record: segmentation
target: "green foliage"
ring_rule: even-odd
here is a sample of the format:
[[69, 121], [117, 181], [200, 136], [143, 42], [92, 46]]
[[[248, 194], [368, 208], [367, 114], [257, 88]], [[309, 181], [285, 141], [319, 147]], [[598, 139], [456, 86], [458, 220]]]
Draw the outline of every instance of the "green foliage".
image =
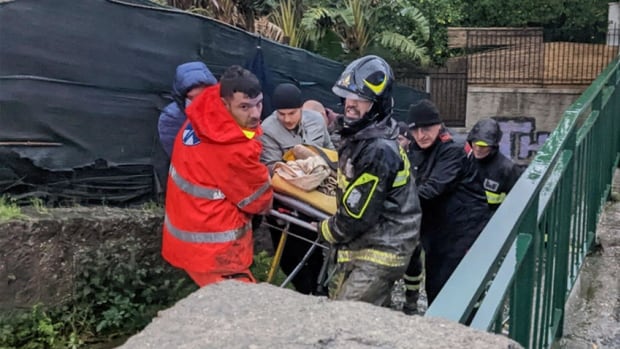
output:
[[[253, 263], [250, 269], [252, 273], [257, 280], [257, 282], [267, 282], [269, 272], [273, 257], [269, 255], [266, 251], [262, 251], [254, 255]], [[286, 276], [279, 268], [272, 281], [272, 284], [277, 285], [281, 285], [286, 278]]]
[[12, 199], [5, 196], [0, 196], [0, 222], [3, 221], [18, 219], [23, 219], [26, 217], [21, 212], [19, 205]]
[[108, 244], [82, 256], [79, 265], [83, 267], [75, 284], [75, 303], [82, 309], [87, 309], [90, 314], [80, 315], [86, 319], [88, 329], [100, 334], [108, 332], [120, 332], [131, 333], [144, 327], [159, 310], [186, 296], [197, 288], [194, 283], [182, 273], [170, 268], [159, 258], [157, 253], [147, 253], [139, 242], [133, 239], [128, 239], [121, 244], [117, 242]]
[[151, 200], [142, 204], [142, 210], [147, 213], [149, 213], [157, 211], [164, 209], [163, 208], [162, 204], [159, 203]]
[[[132, 237], [121, 241], [110, 241], [97, 248], [79, 255], [76, 261], [79, 271], [75, 281], [73, 296], [70, 302], [56, 307], [45, 308], [40, 304], [27, 311], [20, 311], [0, 316], [0, 348], [19, 348], [32, 349], [79, 348], [85, 345], [100, 342], [109, 342], [112, 338], [125, 337], [145, 327], [156, 315], [158, 311], [168, 307], [197, 289], [192, 280], [182, 271], [168, 266], [159, 256], [158, 251], [147, 251], [144, 245]], [[272, 258], [267, 252], [262, 251], [255, 255], [251, 270], [259, 282], [266, 282]], [[285, 275], [279, 269], [272, 284], [280, 285], [285, 279]]]
[[276, 25], [281, 28], [288, 44], [294, 47], [301, 47], [305, 40], [305, 33], [300, 26], [301, 18], [301, 5], [298, 6], [296, 1], [290, 0], [280, 0], [279, 5], [271, 15]]
[[[375, 53], [385, 47], [395, 55], [401, 55], [415, 61], [425, 62], [428, 57], [423, 43], [429, 39], [429, 31], [428, 22], [422, 13], [407, 1], [403, 0], [378, 1], [372, 0], [348, 0], [339, 2], [325, 1], [320, 1], [311, 5], [305, 12], [301, 23], [308, 35], [312, 48], [321, 53], [331, 52], [333, 48], [333, 37], [328, 41], [323, 40], [330, 32], [337, 36], [341, 49], [341, 54], [337, 57], [329, 56], [336, 59], [347, 60], [369, 53]], [[323, 47], [327, 42], [329, 50]]]
[[130, 335], [147, 325], [160, 309], [166, 308], [195, 290], [197, 286], [181, 271], [168, 266], [159, 256], [159, 251], [148, 250], [137, 239], [129, 238], [122, 241], [110, 241], [90, 251], [82, 253], [76, 260], [76, 264], [79, 268], [72, 299], [64, 305], [44, 309], [40, 306], [35, 307], [30, 311], [0, 319], [0, 348], [67, 348], [78, 347], [85, 343], [101, 341], [106, 342], [115, 337]]
[[11, 348], [18, 347], [32, 349], [57, 347], [61, 339], [59, 335], [62, 325], [53, 321], [48, 312], [44, 311], [40, 305], [36, 305], [28, 312], [19, 312], [3, 315], [0, 319], [0, 345]]
[[31, 197], [29, 200], [30, 204], [38, 214], [45, 215], [49, 214], [49, 210], [43, 201], [43, 200], [37, 197]]
[[572, 0], [550, 0], [546, 1], [532, 0], [527, 0], [508, 2], [496, 0], [464, 0], [467, 10], [464, 14], [462, 24], [466, 26], [498, 26], [507, 27], [540, 26], [555, 31], [553, 39], [567, 41], [589, 41], [602, 36], [606, 31], [607, 20], [608, 0], [594, 0], [590, 1]]
[[408, 0], [417, 9], [428, 19], [430, 34], [426, 46], [429, 50], [429, 55], [431, 59], [435, 64], [439, 65], [443, 64], [450, 55], [447, 45], [447, 27], [452, 26], [456, 26], [463, 19], [463, 5], [462, 0]]

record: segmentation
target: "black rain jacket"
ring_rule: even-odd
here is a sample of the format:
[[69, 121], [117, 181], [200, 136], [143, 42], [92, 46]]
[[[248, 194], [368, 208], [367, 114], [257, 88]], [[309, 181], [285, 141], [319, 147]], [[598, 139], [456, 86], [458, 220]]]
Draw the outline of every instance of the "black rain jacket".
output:
[[353, 253], [351, 260], [359, 259], [387, 266], [405, 266], [418, 241], [421, 216], [421, 212], [416, 186], [410, 172], [410, 166], [406, 153], [398, 146], [397, 139], [398, 131], [396, 122], [389, 117], [380, 122], [372, 124], [352, 135], [343, 136], [339, 154], [338, 189], [337, 194], [338, 206], [337, 213], [319, 225], [319, 231], [327, 241], [339, 246], [339, 262], [343, 261], [340, 257], [342, 251], [369, 251], [373, 253]]
[[463, 145], [454, 142], [448, 130], [442, 129], [435, 143], [428, 148], [423, 150], [413, 143], [409, 154], [416, 183], [418, 187], [423, 214], [422, 218], [421, 235], [425, 250], [429, 253], [461, 258], [469, 248], [490, 217], [490, 211], [485, 202], [481, 202], [472, 189], [475, 178], [474, 172], [467, 159]]

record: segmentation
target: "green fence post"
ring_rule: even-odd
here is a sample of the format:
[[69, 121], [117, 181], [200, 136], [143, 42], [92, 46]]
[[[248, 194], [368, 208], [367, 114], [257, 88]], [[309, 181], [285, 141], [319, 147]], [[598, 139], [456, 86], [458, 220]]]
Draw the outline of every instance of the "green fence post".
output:
[[511, 300], [510, 311], [510, 336], [525, 347], [529, 348], [531, 330], [534, 286], [534, 278], [536, 267], [538, 247], [541, 239], [541, 234], [537, 226], [537, 220], [538, 204], [536, 199], [530, 207], [527, 214], [524, 218], [522, 225], [521, 234], [531, 234], [534, 238], [534, 248], [525, 249], [525, 253], [517, 248], [517, 254], [518, 258], [523, 258], [523, 263], [516, 274]]

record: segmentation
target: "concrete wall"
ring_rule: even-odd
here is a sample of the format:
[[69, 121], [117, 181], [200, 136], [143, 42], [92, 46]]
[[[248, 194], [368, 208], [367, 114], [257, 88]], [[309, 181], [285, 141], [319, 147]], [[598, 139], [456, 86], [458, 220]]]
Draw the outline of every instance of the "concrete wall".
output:
[[468, 89], [467, 104], [466, 130], [470, 130], [478, 120], [491, 117], [498, 121], [503, 132], [503, 136], [500, 146], [500, 151], [507, 156], [511, 157], [515, 162], [523, 165], [528, 164], [550, 133], [554, 130], [564, 111], [577, 99], [584, 89], [579, 88], [500, 88], [470, 86]]
[[214, 348], [257, 349], [271, 348], [304, 349], [317, 348], [332, 349], [420, 349], [424, 348], [443, 349], [464, 348], [515, 349], [522, 348], [519, 344], [504, 336], [479, 331], [445, 319], [405, 315], [399, 312], [365, 303], [350, 301], [330, 301], [324, 297], [308, 296], [286, 289], [267, 284], [248, 284], [235, 281], [226, 281], [203, 287], [170, 308], [159, 312], [157, 317], [142, 331], [129, 339], [120, 349], [140, 349], [144, 348], [159, 349], [175, 348], [194, 349]]

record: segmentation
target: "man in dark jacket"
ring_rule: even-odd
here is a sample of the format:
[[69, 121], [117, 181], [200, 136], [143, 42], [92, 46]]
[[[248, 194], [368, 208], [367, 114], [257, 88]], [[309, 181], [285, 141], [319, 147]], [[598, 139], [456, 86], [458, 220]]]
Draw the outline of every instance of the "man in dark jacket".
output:
[[495, 211], [503, 201], [518, 179], [522, 172], [521, 168], [506, 157], [499, 150], [499, 143], [502, 137], [502, 133], [498, 123], [492, 119], [484, 119], [477, 122], [468, 135], [467, 140], [472, 149], [468, 156], [469, 161], [473, 166], [476, 176], [476, 180], [473, 184], [475, 193], [484, 201], [486, 201], [492, 211]]
[[395, 121], [391, 118], [393, 103], [391, 93], [393, 81], [392, 69], [382, 58], [370, 55], [358, 59], [349, 64], [332, 89], [334, 93], [343, 99], [345, 112], [341, 133], [342, 141], [339, 151], [339, 165], [337, 198], [338, 208], [335, 215], [319, 223], [318, 230], [324, 239], [338, 249], [336, 271], [330, 286], [330, 297], [339, 300], [356, 300], [384, 306], [389, 301], [391, 286], [403, 275], [412, 252], [417, 245], [421, 215], [416, 187], [410, 173], [410, 167], [406, 154], [397, 143], [398, 129]]
[[160, 115], [158, 123], [158, 130], [161, 144], [170, 158], [175, 138], [186, 119], [185, 109], [194, 97], [201, 93], [207, 87], [217, 83], [216, 79], [204, 63], [200, 62], [189, 62], [179, 65], [176, 69], [175, 79], [173, 83], [172, 96], [174, 101], [169, 104], [165, 107]]
[[[409, 108], [409, 124], [414, 140], [411, 146], [410, 156], [414, 176], [418, 189], [423, 215], [421, 227], [421, 239], [425, 254], [426, 288], [429, 306], [431, 304], [470, 246], [470, 237], [482, 228], [487, 219], [487, 208], [472, 196], [467, 187], [467, 181], [472, 179], [466, 163], [466, 155], [462, 145], [455, 143], [451, 135], [443, 125], [436, 107], [430, 100], [423, 100]], [[422, 272], [422, 268], [419, 256], [421, 251], [417, 249], [414, 253], [404, 278], [408, 288], [404, 309], [405, 313], [415, 313], [417, 309], [418, 288]]]

